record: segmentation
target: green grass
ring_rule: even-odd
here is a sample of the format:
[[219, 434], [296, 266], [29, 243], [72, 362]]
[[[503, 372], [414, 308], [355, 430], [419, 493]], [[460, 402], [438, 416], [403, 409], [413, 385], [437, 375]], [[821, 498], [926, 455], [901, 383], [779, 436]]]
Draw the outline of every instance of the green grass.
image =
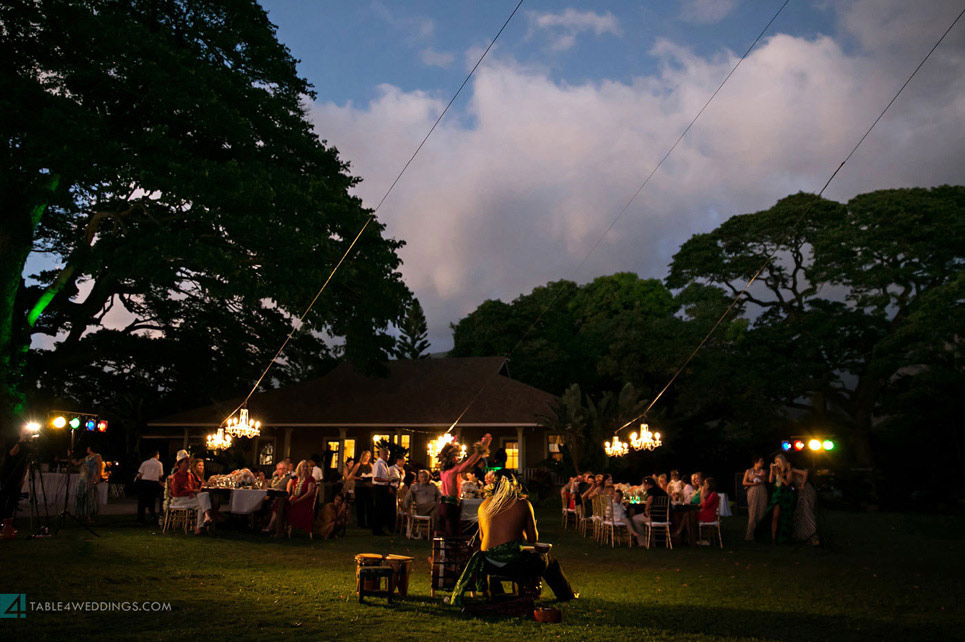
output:
[[[213, 537], [174, 535], [132, 525], [129, 517], [104, 518], [96, 539], [74, 524], [55, 538], [0, 542], [1, 591], [26, 593], [30, 601], [107, 600], [170, 601], [171, 613], [29, 613], [27, 620], [0, 620], [1, 639], [204, 640], [416, 640], [569, 639], [590, 640], [922, 640], [960, 639], [965, 623], [963, 612], [963, 518], [882, 514], [833, 513], [827, 517], [833, 544], [829, 549], [758, 546], [742, 542], [743, 517], [730, 518], [725, 528], [725, 549], [637, 550], [601, 548], [571, 532], [560, 534], [555, 512], [539, 512], [543, 540], [555, 542], [555, 550], [581, 599], [563, 606], [563, 625], [540, 625], [531, 621], [469, 618], [429, 598], [428, 543], [375, 537], [354, 529], [343, 540], [322, 542], [300, 538], [278, 542], [249, 532], [222, 530]], [[416, 557], [409, 600], [389, 606], [377, 598], [359, 606], [354, 595], [354, 553], [387, 551]]]

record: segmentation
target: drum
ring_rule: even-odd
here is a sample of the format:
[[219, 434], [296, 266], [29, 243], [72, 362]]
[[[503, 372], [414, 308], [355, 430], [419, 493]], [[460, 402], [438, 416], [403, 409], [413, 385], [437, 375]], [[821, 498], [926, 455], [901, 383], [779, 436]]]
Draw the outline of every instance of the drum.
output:
[[435, 598], [435, 591], [449, 591], [454, 588], [472, 553], [468, 543], [469, 539], [465, 537], [455, 538], [434, 538], [432, 546], [430, 595]]
[[[400, 555], [358, 554], [355, 558], [357, 567], [356, 572], [358, 577], [360, 568], [367, 566], [390, 566], [393, 570], [394, 584], [399, 595], [403, 598], [407, 596], [411, 567], [414, 558]], [[363, 586], [364, 590], [378, 590], [377, 580], [367, 580]]]

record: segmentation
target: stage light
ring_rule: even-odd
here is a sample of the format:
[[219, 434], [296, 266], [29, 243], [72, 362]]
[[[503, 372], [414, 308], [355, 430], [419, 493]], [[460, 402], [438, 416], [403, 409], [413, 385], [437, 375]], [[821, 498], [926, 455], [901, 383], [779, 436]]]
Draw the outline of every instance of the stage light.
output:
[[781, 445], [782, 450], [786, 452], [787, 451], [789, 451], [792, 447], [792, 445], [790, 441], [783, 441]]
[[815, 439], [809, 440], [808, 446], [812, 451], [816, 451], [821, 450], [822, 444], [819, 440]]
[[80, 427], [81, 421], [79, 417], [74, 417], [69, 421], [69, 425], [71, 429], [76, 429]]
[[94, 419], [88, 419], [86, 422], [86, 430], [89, 431], [94, 431], [96, 426], [96, 423]]
[[796, 451], [801, 451], [803, 450], [805, 446], [804, 442], [800, 440], [796, 440], [793, 445], [793, 446]]
[[24, 427], [27, 432], [35, 434], [38, 433], [41, 427], [39, 423], [34, 421], [26, 423]]
[[63, 416], [58, 416], [53, 419], [52, 423], [53, 427], [60, 429], [64, 428], [67, 424], [67, 419]]
[[104, 420], [102, 420], [97, 423], [97, 430], [102, 433], [107, 431], [108, 426], [108, 422]]
[[829, 451], [833, 450], [835, 446], [834, 442], [830, 440], [826, 440], [823, 442], [823, 446], [824, 450]]

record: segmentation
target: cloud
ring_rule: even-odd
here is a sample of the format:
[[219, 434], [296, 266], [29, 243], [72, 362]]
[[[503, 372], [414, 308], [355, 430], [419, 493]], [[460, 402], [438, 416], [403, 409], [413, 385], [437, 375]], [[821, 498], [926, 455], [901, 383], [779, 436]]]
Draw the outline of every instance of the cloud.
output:
[[737, 5], [737, 0], [682, 0], [681, 5], [680, 18], [686, 21], [699, 24], [711, 24], [719, 22], [731, 13]]
[[431, 48], [426, 48], [421, 51], [419, 55], [422, 63], [427, 66], [435, 66], [443, 68], [449, 68], [455, 60], [455, 55], [450, 52], [443, 52], [437, 51]]
[[[441, 124], [378, 214], [392, 235], [408, 241], [402, 252], [404, 278], [425, 306], [434, 351], [452, 346], [449, 325], [490, 297], [508, 300], [545, 282], [565, 278], [581, 281], [624, 269], [660, 279], [680, 244], [695, 233], [709, 231], [731, 215], [765, 209], [790, 192], [817, 191], [951, 20], [955, 12], [915, 32], [915, 42], [899, 43], [860, 35], [875, 33], [872, 25], [849, 27], [849, 11], [865, 7], [859, 0], [840, 12], [840, 34], [833, 37], [772, 36], [748, 57], [682, 143], [580, 271], [582, 259], [737, 59], [731, 51], [703, 57], [674, 42], [660, 39], [652, 49], [658, 70], [628, 82], [605, 80], [572, 85], [556, 80], [546, 70], [499, 57], [487, 60], [472, 81], [465, 113], [453, 113]], [[960, 167], [965, 153], [965, 58], [959, 25], [911, 84], [825, 194], [840, 201], [874, 189], [962, 182]], [[310, 110], [318, 131], [336, 146], [363, 180], [357, 192], [370, 206], [377, 202], [449, 97], [383, 85], [374, 99], [365, 105], [317, 103]], [[892, 54], [899, 45], [914, 53], [901, 57]], [[860, 48], [843, 45], [862, 37]], [[908, 4], [905, 15], [920, 11]], [[893, 24], [883, 12], [882, 25]]]
[[549, 38], [549, 48], [554, 51], [564, 51], [573, 47], [579, 34], [585, 32], [591, 32], [598, 37], [608, 33], [618, 36], [622, 33], [618, 19], [610, 11], [600, 14], [590, 11], [579, 11], [575, 9], [569, 8], [560, 13], [538, 12], [531, 11], [527, 13], [530, 26], [530, 36], [537, 31], [543, 31], [547, 33]]
[[425, 40], [429, 38], [434, 34], [435, 28], [435, 24], [433, 20], [428, 18], [412, 17], [401, 17], [391, 12], [387, 6], [378, 0], [374, 0], [371, 4], [374, 15], [395, 28], [403, 32], [412, 40]]

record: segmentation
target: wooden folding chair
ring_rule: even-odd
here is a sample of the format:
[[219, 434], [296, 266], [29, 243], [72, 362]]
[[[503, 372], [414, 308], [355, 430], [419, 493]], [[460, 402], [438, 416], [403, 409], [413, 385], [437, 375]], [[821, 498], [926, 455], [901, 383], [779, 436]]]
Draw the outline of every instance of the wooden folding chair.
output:
[[722, 535], [720, 523], [720, 501], [717, 502], [716, 513], [715, 520], [710, 522], [702, 522], [698, 521], [698, 539], [704, 539], [703, 532], [705, 528], [715, 529], [719, 543], [720, 548], [723, 549], [722, 539]]
[[664, 536], [665, 541], [668, 548], [672, 549], [671, 526], [669, 515], [669, 497], [654, 497], [651, 503], [650, 510], [650, 518], [649, 523], [644, 522], [644, 526], [647, 534], [646, 539], [646, 547], [649, 549], [655, 540], [655, 534], [659, 533]]

